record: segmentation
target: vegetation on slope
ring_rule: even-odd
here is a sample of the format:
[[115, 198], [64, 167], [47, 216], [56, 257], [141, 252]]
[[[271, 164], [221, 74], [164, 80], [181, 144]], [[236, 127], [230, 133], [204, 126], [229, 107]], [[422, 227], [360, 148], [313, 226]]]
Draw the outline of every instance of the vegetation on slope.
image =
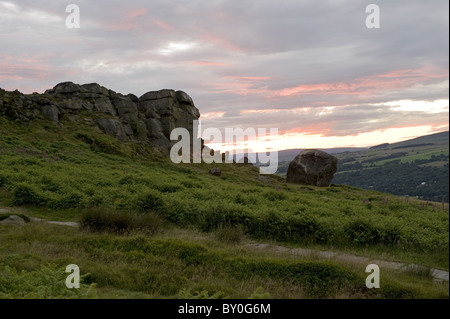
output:
[[[387, 289], [376, 292], [367, 290], [364, 283], [364, 269], [356, 270], [343, 265], [315, 260], [296, 260], [245, 254], [240, 237], [261, 241], [279, 241], [286, 245], [336, 249], [401, 261], [418, 262], [425, 265], [448, 269], [449, 238], [448, 205], [435, 205], [341, 185], [320, 188], [290, 184], [275, 175], [259, 179], [258, 169], [249, 165], [213, 164], [223, 169], [221, 178], [208, 174], [211, 164], [173, 164], [144, 145], [119, 142], [87, 124], [62, 123], [60, 127], [43, 121], [34, 121], [28, 125], [15, 124], [0, 117], [0, 201], [3, 205], [24, 207], [36, 217], [82, 222], [83, 228], [97, 232], [62, 229], [58, 226], [29, 223], [18, 230], [3, 226], [0, 238], [0, 265], [32, 271], [47, 263], [67, 264], [76, 262], [87, 276], [86, 285], [95, 283], [103, 296], [130, 296], [141, 293], [143, 297], [173, 297], [196, 291], [242, 298], [250, 296], [260, 286], [274, 298], [353, 297], [448, 297], [448, 290], [428, 286], [421, 280], [417, 287], [398, 277], [387, 282]], [[217, 247], [217, 239], [200, 243], [192, 239], [173, 239], [169, 234], [174, 225], [204, 236], [215, 234], [226, 245]]]

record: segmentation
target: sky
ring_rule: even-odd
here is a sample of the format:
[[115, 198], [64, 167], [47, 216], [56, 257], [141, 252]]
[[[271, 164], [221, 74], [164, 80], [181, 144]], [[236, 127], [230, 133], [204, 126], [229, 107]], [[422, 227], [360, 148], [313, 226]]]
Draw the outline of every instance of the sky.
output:
[[[363, 147], [395, 142], [449, 129], [449, 2], [445, 0], [398, 0], [394, 1], [324, 0], [252, 0], [116, 1], [70, 1], [42, 0], [0, 1], [0, 87], [7, 90], [18, 90], [26, 93], [43, 92], [61, 82], [70, 81], [81, 84], [96, 82], [119, 93], [141, 95], [146, 92], [166, 88], [185, 91], [192, 97], [201, 114], [202, 128], [255, 128], [278, 128], [278, 138], [272, 147], [278, 149], [350, 147]], [[76, 4], [80, 11], [80, 28], [68, 28], [65, 21], [72, 12], [65, 12], [68, 4]], [[373, 12], [365, 12], [370, 3], [379, 7], [379, 28], [367, 28], [366, 20], [372, 21]], [[257, 152], [261, 143], [249, 141], [247, 145]], [[212, 148], [224, 150], [231, 146], [209, 143]]]

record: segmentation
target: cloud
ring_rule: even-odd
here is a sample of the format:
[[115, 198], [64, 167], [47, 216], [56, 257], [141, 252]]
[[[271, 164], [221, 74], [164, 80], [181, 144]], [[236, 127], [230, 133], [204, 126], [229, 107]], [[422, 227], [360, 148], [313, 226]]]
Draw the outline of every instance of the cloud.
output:
[[165, 1], [161, 0], [95, 1], [80, 0], [81, 28], [69, 30], [65, 26], [65, 4], [55, 0], [40, 2], [25, 0], [19, 2], [0, 1], [0, 32], [2, 39], [2, 50], [0, 54], [0, 87], [10, 90], [17, 89], [27, 92], [42, 91], [62, 81], [84, 83], [97, 82], [119, 92], [140, 95], [148, 91], [164, 88], [182, 89], [191, 95], [205, 119], [205, 125], [220, 127], [277, 127], [284, 133], [330, 136], [356, 135], [402, 127], [444, 127], [448, 119], [448, 108], [436, 108], [434, 112], [420, 111], [420, 102], [425, 107], [438, 100], [448, 100], [448, 47], [449, 43], [448, 0], [423, 1], [417, 0], [379, 1], [381, 29], [366, 29], [365, 1], [344, 0], [338, 1], [307, 1], [289, 0], [278, 2], [269, 0], [249, 1]]

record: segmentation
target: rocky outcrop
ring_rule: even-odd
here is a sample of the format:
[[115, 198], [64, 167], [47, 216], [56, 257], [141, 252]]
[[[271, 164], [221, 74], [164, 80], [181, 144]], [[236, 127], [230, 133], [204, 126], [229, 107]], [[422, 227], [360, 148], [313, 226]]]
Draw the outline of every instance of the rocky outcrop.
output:
[[325, 186], [329, 186], [334, 174], [337, 170], [337, 163], [338, 161], [336, 157], [322, 151], [313, 149], [303, 151], [294, 158], [289, 165], [287, 173], [287, 181], [309, 185], [325, 187]]
[[90, 115], [99, 129], [106, 133], [114, 136], [121, 141], [147, 142], [160, 149], [163, 153], [168, 154], [171, 146], [170, 133], [176, 127], [186, 128], [192, 135], [193, 121], [199, 118], [200, 114], [191, 97], [184, 92], [167, 89], [147, 92], [139, 98], [133, 94], [123, 95], [108, 89], [95, 83], [81, 85], [70, 82], [58, 83], [53, 89], [46, 90], [44, 94], [23, 94], [18, 91], [9, 92], [0, 89], [0, 116], [4, 116], [17, 121], [27, 123], [37, 118], [45, 118], [56, 123], [66, 120], [73, 121], [80, 120]]

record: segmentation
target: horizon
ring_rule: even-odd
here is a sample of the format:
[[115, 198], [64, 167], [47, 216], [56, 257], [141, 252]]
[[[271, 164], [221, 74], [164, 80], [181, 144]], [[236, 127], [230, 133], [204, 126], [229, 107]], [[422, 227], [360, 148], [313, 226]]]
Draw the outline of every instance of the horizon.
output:
[[[0, 30], [4, 44], [0, 56], [0, 87], [11, 91], [17, 89], [23, 93], [42, 92], [61, 82], [96, 83], [123, 94], [132, 93], [139, 96], [148, 91], [169, 88], [186, 91], [200, 111], [203, 128], [277, 128], [279, 134], [275, 148], [279, 150], [312, 148], [325, 149], [341, 147], [370, 147], [386, 142], [393, 143], [448, 130], [449, 105], [448, 18], [449, 2], [444, 0], [420, 1], [375, 2], [379, 8], [379, 26], [370, 25], [371, 12], [366, 12], [368, 3], [361, 1], [293, 1], [278, 3], [271, 1], [211, 1], [207, 2], [179, 1], [172, 2], [135, 0], [124, 3], [117, 1], [76, 1], [79, 11], [80, 28], [69, 28], [67, 22], [71, 14], [66, 5], [55, 0], [37, 4], [30, 0], [20, 2], [0, 1]], [[211, 148], [226, 151], [229, 146], [205, 142]], [[257, 143], [250, 141], [248, 147], [261, 152]]]
[[[430, 134], [422, 135], [404, 139], [398, 141], [394, 141], [390, 142], [388, 141], [379, 143], [374, 145], [366, 146], [338, 146], [330, 148], [322, 148], [318, 147], [312, 148], [299, 148], [283, 149], [279, 149], [275, 151], [279, 152], [286, 151], [291, 151], [308, 149], [329, 150], [337, 149], [342, 148], [346, 148], [365, 149], [369, 149], [373, 147], [387, 143], [390, 145], [398, 143], [404, 142], [418, 138], [437, 134], [446, 133], [450, 133], [448, 132], [450, 131], [446, 130], [445, 131], [437, 132]], [[242, 149], [237, 149], [238, 153], [247, 153], [247, 150], [241, 152]], [[262, 153], [260, 152], [248, 152], [251, 153]], [[236, 155], [236, 149], [234, 149], [235, 153]]]

